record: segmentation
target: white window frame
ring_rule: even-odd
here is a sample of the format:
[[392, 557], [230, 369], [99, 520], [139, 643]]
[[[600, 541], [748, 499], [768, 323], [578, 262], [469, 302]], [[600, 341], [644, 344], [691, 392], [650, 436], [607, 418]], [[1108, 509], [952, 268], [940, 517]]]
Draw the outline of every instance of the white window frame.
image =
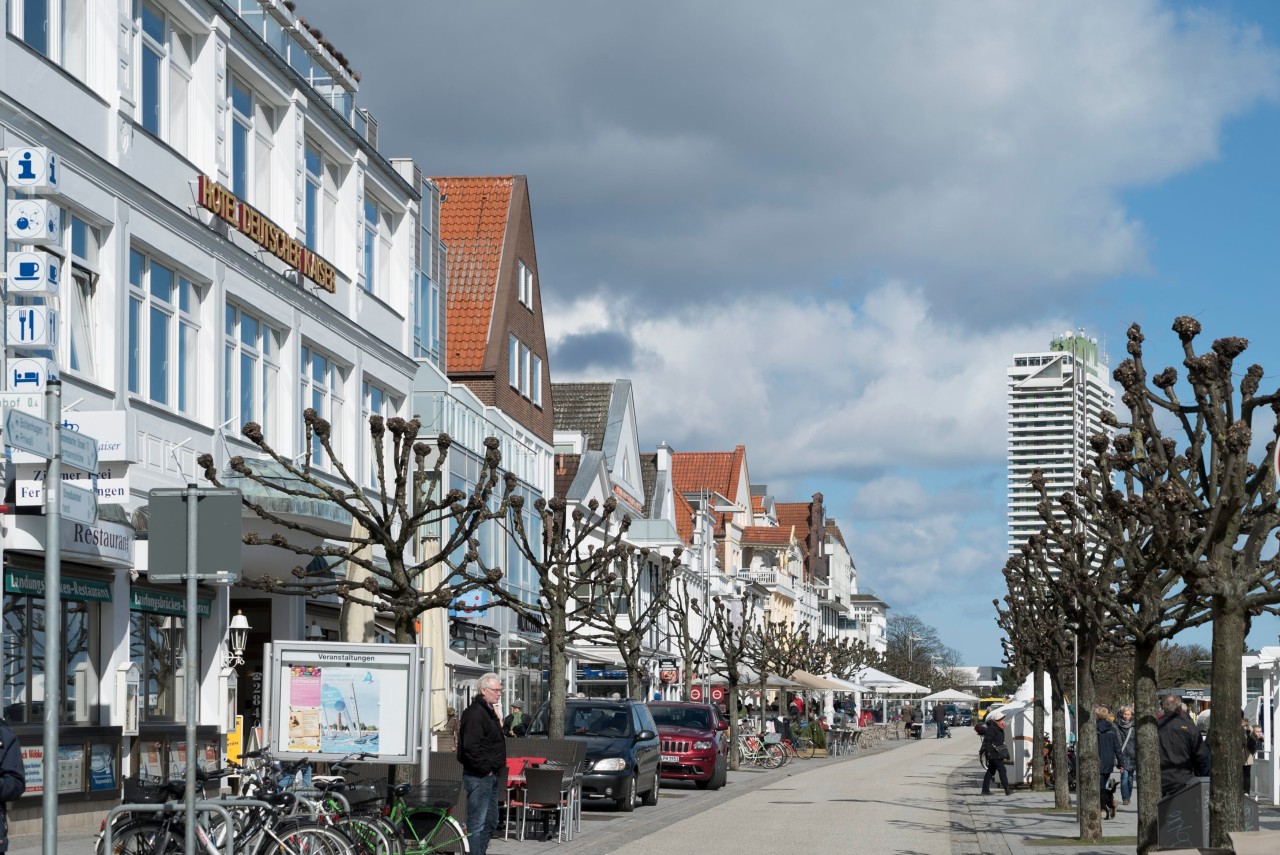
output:
[[[300, 382], [299, 415], [310, 406], [331, 425], [331, 445], [340, 457], [343, 452], [344, 434], [342, 420], [344, 401], [343, 387], [347, 369], [328, 352], [305, 341], [300, 346]], [[324, 458], [323, 448], [314, 440], [310, 464], [314, 467], [327, 469], [330, 465]], [[324, 379], [315, 378], [314, 366], [317, 358], [324, 363]], [[305, 451], [305, 424], [300, 424], [299, 454]]]
[[[377, 487], [377, 463], [372, 443], [372, 437], [367, 433], [370, 416], [381, 415], [384, 421], [396, 415], [399, 410], [399, 405], [388, 389], [377, 382], [367, 378], [363, 381], [362, 398], [362, 438], [367, 435], [371, 437], [368, 443], [362, 441], [361, 446], [368, 459], [366, 470], [367, 484], [372, 487]], [[394, 489], [395, 470], [394, 463], [390, 458], [392, 447], [389, 433], [385, 433], [383, 439], [384, 462], [387, 467], [385, 474], [388, 480], [388, 489]]]
[[529, 397], [533, 404], [542, 407], [542, 379], [543, 361], [538, 355], [534, 354], [530, 350], [530, 393]]
[[[304, 216], [302, 228], [305, 245], [314, 252], [324, 257], [330, 257], [334, 250], [338, 198], [337, 194], [338, 170], [336, 163], [323, 147], [308, 136], [304, 149], [304, 172], [306, 184], [304, 199]], [[312, 171], [313, 155], [319, 169], [318, 173]]]
[[[269, 102], [240, 74], [230, 70], [227, 76], [228, 129], [227, 152], [229, 183], [234, 194], [266, 214], [270, 213], [271, 164], [274, 141], [275, 107]], [[244, 134], [244, 151], [243, 178], [240, 177], [241, 167], [236, 158], [236, 138], [238, 131]], [[248, 96], [247, 112], [244, 106], [237, 103], [236, 90]]]
[[[135, 102], [137, 106], [137, 123], [179, 151], [185, 152], [187, 148], [190, 117], [189, 102], [194, 56], [194, 38], [181, 25], [175, 24], [173, 18], [163, 5], [153, 0], [135, 0], [133, 14], [135, 45]], [[146, 113], [150, 105], [145, 101], [144, 82], [145, 55], [149, 52], [155, 55], [158, 65], [154, 108], [157, 113], [153, 127]], [[160, 20], [160, 37], [143, 26], [143, 10], [148, 10]]]
[[[62, 316], [66, 319], [67, 329], [64, 364], [72, 371], [91, 379], [96, 378], [98, 366], [96, 292], [99, 277], [98, 256], [103, 243], [102, 229], [73, 213], [67, 213], [67, 232], [64, 245], [70, 250], [70, 276], [65, 279], [67, 286], [64, 291]], [[84, 229], [85, 246], [83, 251], [77, 251], [74, 236], [77, 226]]]
[[47, 37], [44, 50], [26, 37], [28, 3], [20, 0], [8, 3], [9, 23], [9, 32], [29, 47], [82, 81], [86, 80], [87, 70], [88, 20], [89, 0], [44, 0], [40, 3], [44, 8], [43, 22], [32, 22], [34, 26], [42, 24]]
[[389, 290], [391, 250], [391, 215], [389, 207], [380, 201], [366, 186], [361, 217], [362, 286], [367, 292], [385, 298]]
[[520, 388], [522, 372], [520, 356], [522, 346], [518, 338], [514, 333], [509, 333], [508, 380], [510, 386], [518, 391]]
[[[199, 381], [199, 309], [202, 298], [202, 287], [178, 268], [137, 247], [130, 248], [127, 326], [128, 348], [126, 371], [126, 385], [129, 392], [157, 406], [189, 415], [198, 415], [200, 396], [197, 392]], [[162, 365], [162, 389], [156, 389], [152, 344], [157, 320], [162, 320], [166, 330], [165, 353]], [[155, 294], [152, 279], [157, 266], [172, 274], [172, 292], [169, 300]], [[141, 259], [140, 275], [135, 276], [134, 257]]]
[[[224, 314], [223, 372], [224, 376], [222, 423], [229, 422], [237, 428], [250, 421], [260, 424], [265, 435], [270, 438], [279, 418], [278, 398], [280, 366], [279, 357], [283, 335], [280, 330], [260, 316], [233, 303], [227, 303]], [[251, 386], [249, 412], [244, 412], [246, 360], [249, 364]], [[246, 319], [254, 324], [253, 343], [245, 341]]]
[[519, 302], [531, 310], [533, 309], [534, 278], [533, 271], [521, 260], [517, 260], [517, 286]]

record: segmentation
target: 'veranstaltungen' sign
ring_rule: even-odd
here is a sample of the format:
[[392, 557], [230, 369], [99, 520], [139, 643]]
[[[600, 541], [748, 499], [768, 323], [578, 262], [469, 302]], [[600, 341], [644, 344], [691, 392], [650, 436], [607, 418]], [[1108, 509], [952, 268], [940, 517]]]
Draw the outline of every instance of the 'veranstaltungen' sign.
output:
[[226, 188], [202, 175], [198, 178], [197, 203], [232, 225], [239, 231], [328, 292], [333, 293], [336, 288], [336, 272], [332, 265], [291, 236], [283, 229], [254, 208], [240, 200]]

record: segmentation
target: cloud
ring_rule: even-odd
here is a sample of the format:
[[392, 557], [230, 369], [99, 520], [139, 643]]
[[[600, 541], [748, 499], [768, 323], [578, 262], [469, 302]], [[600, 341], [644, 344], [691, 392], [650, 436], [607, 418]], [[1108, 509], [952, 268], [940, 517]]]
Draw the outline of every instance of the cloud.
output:
[[378, 15], [353, 15], [345, 0], [308, 0], [301, 11], [331, 34], [366, 76], [359, 100], [379, 116], [383, 151], [416, 158], [430, 174], [529, 174], [543, 283], [566, 299], [591, 294], [640, 294], [633, 311], [654, 316], [679, 305], [715, 303], [777, 292], [858, 299], [889, 274], [924, 288], [932, 304], [980, 325], [1033, 314], [1044, 304], [1069, 306], [1105, 278], [1147, 270], [1148, 236], [1124, 204], [1125, 191], [1158, 183], [1216, 158], [1225, 122], [1280, 93], [1280, 59], [1258, 32], [1208, 12], [1149, 0], [1121, 3], [936, 2], [861, 4], [833, 0], [782, 6], [757, 0], [649, 5], [552, 1], [532, 4], [384, 2]]
[[[585, 337], [629, 337], [633, 360], [625, 374], [633, 380], [642, 439], [669, 442], [679, 450], [725, 450], [742, 441], [749, 449], [755, 477], [873, 477], [894, 466], [963, 467], [1002, 462], [1005, 454], [1004, 418], [1005, 367], [1015, 351], [1043, 349], [1062, 321], [978, 333], [936, 318], [922, 292], [893, 283], [882, 286], [855, 306], [833, 298], [825, 300], [770, 298], [727, 305], [720, 311], [687, 312], [675, 317], [637, 321], [627, 300], [603, 305], [592, 299], [549, 314], [559, 319], [547, 333], [554, 352]], [[592, 379], [590, 371], [576, 372], [556, 363], [553, 376], [557, 381]], [[576, 317], [585, 332], [572, 326]]]

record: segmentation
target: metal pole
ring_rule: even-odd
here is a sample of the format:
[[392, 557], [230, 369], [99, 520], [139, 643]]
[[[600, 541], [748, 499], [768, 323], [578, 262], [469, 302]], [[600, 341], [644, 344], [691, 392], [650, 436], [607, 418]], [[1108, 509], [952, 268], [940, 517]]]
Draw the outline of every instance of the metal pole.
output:
[[60, 440], [61, 408], [61, 382], [55, 378], [47, 382], [45, 391], [46, 419], [52, 427], [51, 448], [44, 487], [44, 509], [46, 517], [45, 550], [44, 714], [42, 780], [42, 814], [44, 818], [42, 840], [42, 855], [57, 855], [58, 782], [58, 748], [63, 689], [62, 659], [63, 653], [60, 549], [61, 444]]
[[196, 853], [195, 817], [196, 789], [196, 740], [199, 666], [197, 620], [197, 561], [198, 507], [199, 492], [196, 485], [190, 483], [187, 488], [187, 524], [185, 658], [186, 717], [185, 820], [185, 853]]
[[424, 783], [429, 780], [430, 768], [431, 714], [432, 687], [430, 681], [431, 676], [432, 648], [424, 646], [423, 651], [421, 677], [421, 689], [420, 693], [422, 708], [420, 719], [421, 732], [420, 741], [419, 782]]

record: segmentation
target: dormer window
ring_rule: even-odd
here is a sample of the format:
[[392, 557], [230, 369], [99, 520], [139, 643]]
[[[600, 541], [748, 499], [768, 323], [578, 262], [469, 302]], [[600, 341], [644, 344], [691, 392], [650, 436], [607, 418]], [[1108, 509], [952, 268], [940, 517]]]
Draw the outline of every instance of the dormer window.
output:
[[531, 310], [534, 306], [534, 273], [523, 261], [517, 261], [517, 289], [519, 302]]

